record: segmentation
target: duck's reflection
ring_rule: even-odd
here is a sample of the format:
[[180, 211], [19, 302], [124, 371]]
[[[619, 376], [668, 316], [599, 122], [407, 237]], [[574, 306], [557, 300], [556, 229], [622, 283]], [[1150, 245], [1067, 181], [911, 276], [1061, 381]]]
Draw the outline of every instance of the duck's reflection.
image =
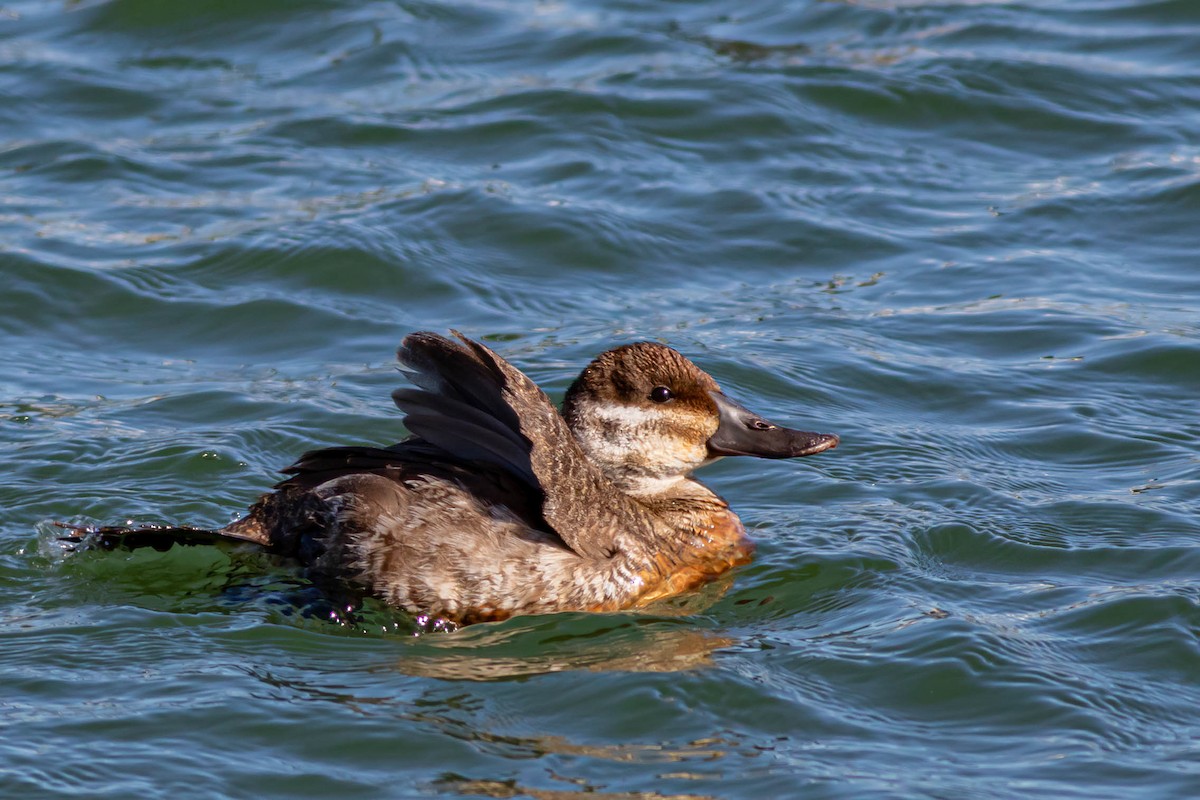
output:
[[712, 795], [680, 794], [663, 794], [656, 792], [610, 792], [596, 791], [593, 786], [586, 784], [577, 789], [538, 789], [520, 784], [515, 780], [499, 780], [454, 778], [456, 779], [437, 782], [436, 787], [462, 795], [495, 798], [530, 797], [536, 800], [573, 800], [585, 796], [591, 800], [710, 800]]
[[[639, 798], [691, 800], [710, 796], [704, 793], [626, 792], [611, 784], [598, 762], [619, 763], [622, 770], [637, 770], [653, 780], [683, 781], [707, 788], [735, 768], [730, 763], [762, 755], [731, 730], [707, 726], [702, 719], [670, 735], [607, 735], [593, 731], [586, 719], [553, 703], [533, 711], [522, 699], [543, 692], [534, 676], [571, 671], [670, 672], [705, 668], [713, 663], [715, 652], [739, 641], [704, 628], [705, 619], [641, 614], [562, 614], [480, 625], [452, 634], [420, 636], [405, 640], [400, 655], [361, 670], [338, 669], [327, 681], [315, 681], [308, 664], [293, 671], [253, 669], [251, 673], [268, 687], [268, 697], [288, 703], [304, 702], [331, 703], [358, 716], [381, 721], [389, 737], [420, 737], [428, 749], [461, 756], [460, 742], [477, 756], [434, 775], [425, 786], [431, 794], [483, 797], [588, 798]], [[584, 705], [607, 702], [601, 690]], [[604, 678], [596, 676], [576, 685], [593, 687]], [[521, 709], [515, 720], [512, 707]]]
[[560, 615], [544, 618], [532, 624], [480, 626], [449, 636], [425, 636], [416, 641], [408, 654], [394, 662], [394, 667], [405, 674], [447, 680], [496, 681], [567, 671], [671, 672], [711, 666], [715, 650], [735, 644], [736, 640], [672, 619], [625, 614], [619, 615]]

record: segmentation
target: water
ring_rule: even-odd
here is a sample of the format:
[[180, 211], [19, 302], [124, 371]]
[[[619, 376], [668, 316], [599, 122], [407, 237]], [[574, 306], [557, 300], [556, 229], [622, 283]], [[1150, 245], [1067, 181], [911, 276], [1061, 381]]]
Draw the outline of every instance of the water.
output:
[[[425, 797], [1188, 798], [1200, 795], [1200, 405], [1200, 143], [1200, 5], [1186, 0], [752, 2], [197, 2], [21, 0], [0, 4], [0, 429], [5, 452], [0, 518], [0, 795], [18, 797]], [[740, 511], [761, 548], [724, 595], [699, 598], [681, 614], [548, 615], [419, 638], [386, 608], [368, 608], [357, 627], [319, 619], [320, 599], [285, 567], [237, 550], [65, 554], [50, 520], [226, 523], [298, 453], [319, 445], [395, 441], [393, 348], [407, 330], [455, 328], [487, 340], [557, 396], [592, 354], [638, 337], [666, 340], [694, 358], [736, 397], [772, 419], [843, 435], [838, 450], [798, 462], [722, 461], [704, 477]]]

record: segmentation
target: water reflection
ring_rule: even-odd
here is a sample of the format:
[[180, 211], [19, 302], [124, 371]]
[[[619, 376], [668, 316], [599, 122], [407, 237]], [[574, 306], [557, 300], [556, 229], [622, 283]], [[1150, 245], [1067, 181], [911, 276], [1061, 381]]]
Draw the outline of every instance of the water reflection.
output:
[[543, 790], [521, 785], [515, 780], [507, 780], [469, 779], [458, 776], [451, 776], [434, 783], [439, 788], [444, 788], [456, 794], [494, 798], [531, 797], [537, 800], [561, 800], [565, 798], [576, 798], [582, 795], [603, 800], [707, 800], [712, 795], [680, 794], [664, 794], [657, 792], [610, 792], [596, 791], [596, 787], [580, 780], [578, 789], [561, 789]]
[[[576, 626], [596, 619], [575, 619], [565, 615], [553, 624], [536, 624], [537, 630], [495, 630], [478, 639], [491, 641], [491, 645], [443, 647], [441, 659], [425, 654], [365, 670], [338, 669], [317, 680], [310, 665], [297, 665], [294, 670], [252, 668], [246, 671], [269, 689], [263, 698], [288, 703], [315, 703], [332, 707], [319, 716], [330, 720], [347, 711], [354, 721], [364, 747], [377, 736], [389, 747], [398, 739], [419, 739], [428, 753], [472, 752], [470, 761], [450, 760], [423, 785], [426, 791], [460, 796], [559, 798], [708, 798], [709, 794], [671, 792], [672, 782], [709, 782], [737, 772], [748, 758], [756, 761], [769, 753], [775, 742], [755, 743], [724, 727], [710, 728], [703, 722], [674, 731], [625, 735], [599, 731], [583, 716], [563, 710], [574, 723], [564, 726], [529, 721], [542, 713], [521, 699], [529, 683], [491, 684], [426, 683], [426, 674], [446, 681], [521, 678], [535, 673], [573, 669], [679, 669], [707, 663], [712, 651], [728, 640], [668, 621], [639, 622], [609, 618], [604, 625]], [[548, 643], [558, 652], [542, 658], [515, 655], [477, 656], [472, 652], [524, 650]], [[630, 769], [655, 782], [656, 791], [623, 792]], [[458, 637], [421, 637], [403, 649], [428, 649], [424, 642]], [[584, 708], [595, 707], [578, 694], [575, 699]], [[394, 667], [419, 678], [396, 677]], [[612, 652], [608, 658], [597, 651], [604, 647]]]
[[480, 647], [478, 642], [428, 646], [395, 662], [395, 668], [408, 675], [449, 680], [485, 681], [504, 680], [565, 671], [674, 672], [711, 666], [714, 650], [734, 645], [736, 640], [689, 626], [667, 625], [644, 626], [631, 621], [615, 622], [608, 620], [602, 626], [586, 625], [590, 630], [576, 634], [543, 635], [534, 630], [515, 637], [492, 646]]

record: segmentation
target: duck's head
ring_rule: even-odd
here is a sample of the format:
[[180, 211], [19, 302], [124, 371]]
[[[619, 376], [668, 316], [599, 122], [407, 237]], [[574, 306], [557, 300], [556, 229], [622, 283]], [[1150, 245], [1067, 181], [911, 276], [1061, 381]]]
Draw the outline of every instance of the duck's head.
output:
[[563, 407], [564, 418], [587, 455], [622, 489], [634, 495], [660, 494], [701, 466], [723, 456], [741, 455], [768, 458], [788, 458], [811, 455], [837, 446], [838, 436], [789, 429], [769, 422], [725, 396], [714, 379], [674, 349], [657, 343], [640, 342], [606, 351], [589, 364], [568, 390]]

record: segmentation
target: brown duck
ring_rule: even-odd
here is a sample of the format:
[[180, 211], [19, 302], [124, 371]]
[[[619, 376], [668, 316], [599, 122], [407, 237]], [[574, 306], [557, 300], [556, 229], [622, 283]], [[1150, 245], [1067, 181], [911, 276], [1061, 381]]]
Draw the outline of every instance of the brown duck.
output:
[[608, 611], [640, 607], [698, 586], [749, 560], [753, 547], [741, 523], [725, 501], [690, 476], [695, 469], [726, 455], [784, 458], [811, 455], [837, 446], [838, 436], [792, 430], [769, 423], [725, 396], [715, 381], [676, 350], [645, 341], [608, 350], [591, 362], [568, 390], [561, 413], [531, 380], [487, 347], [455, 332], [458, 342], [431, 332], [407, 335], [397, 354], [414, 387], [392, 393], [413, 436], [391, 447], [349, 446], [310, 451], [284, 471], [290, 476], [252, 506], [245, 517], [216, 532], [186, 527], [76, 528], [66, 538], [77, 542], [89, 537], [103, 547], [167, 547], [174, 542], [246, 541], [299, 561], [315, 579], [356, 587], [423, 618], [460, 624], [556, 611]]

